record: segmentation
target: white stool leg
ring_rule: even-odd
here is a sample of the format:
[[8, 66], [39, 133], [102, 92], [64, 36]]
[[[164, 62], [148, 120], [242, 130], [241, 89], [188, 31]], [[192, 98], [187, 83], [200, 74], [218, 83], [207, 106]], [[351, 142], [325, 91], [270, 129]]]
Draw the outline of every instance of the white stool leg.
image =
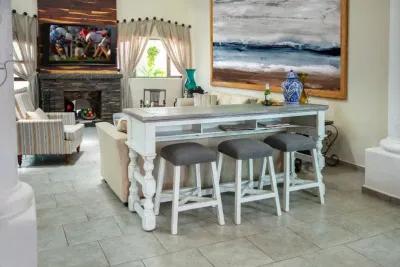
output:
[[174, 236], [175, 235], [177, 234], [178, 222], [178, 214], [180, 191], [180, 173], [181, 167], [179, 166], [174, 166], [174, 171], [173, 190], [172, 213], [171, 222], [171, 232]]
[[291, 152], [290, 155], [290, 172], [292, 182], [296, 177], [295, 166], [295, 152]]
[[156, 216], [159, 215], [160, 203], [161, 196], [163, 185], [165, 173], [165, 168], [166, 162], [164, 158], [160, 157], [159, 168], [158, 172], [157, 185], [156, 193], [155, 198], [154, 211]]
[[267, 162], [267, 158], [263, 158], [263, 161], [260, 175], [259, 182], [259, 189], [262, 190], [264, 186], [263, 183], [264, 182], [263, 179], [264, 175], [265, 177], [266, 172]]
[[249, 187], [253, 189], [254, 189], [254, 161], [253, 159], [249, 159], [248, 163], [249, 171]]
[[236, 168], [235, 187], [235, 220], [234, 218], [235, 224], [241, 224], [241, 198], [242, 192], [241, 188], [242, 182], [241, 178], [242, 174], [242, 160], [236, 160]]
[[271, 186], [272, 191], [275, 193], [275, 202], [277, 214], [277, 216], [281, 216], [281, 209], [280, 205], [279, 194], [277, 186], [276, 177], [274, 166], [274, 164], [272, 156], [270, 157], [268, 157], [268, 167], [270, 176]]
[[316, 181], [317, 181], [319, 185], [319, 190], [320, 202], [323, 206], [325, 204], [324, 195], [324, 186], [322, 180], [322, 176], [321, 171], [319, 167], [318, 158], [318, 154], [316, 149], [313, 149], [312, 151], [313, 165]]
[[225, 224], [221, 196], [219, 184], [219, 180], [217, 167], [216, 162], [213, 162], [211, 163], [213, 178], [214, 196], [217, 201], [218, 217], [218, 221], [220, 225], [224, 225]]
[[290, 178], [291, 171], [290, 173], [291, 165], [290, 158], [291, 160], [290, 152], [284, 152], [284, 198], [283, 196], [284, 211], [288, 212], [289, 211], [290, 193], [289, 189], [290, 189]]
[[221, 179], [221, 175], [223, 160], [223, 153], [219, 152], [218, 161], [218, 174], [219, 180]]
[[198, 197], [202, 197], [202, 190], [201, 177], [201, 173], [200, 164], [195, 164], [195, 168], [196, 184], [196, 188], [198, 196]]

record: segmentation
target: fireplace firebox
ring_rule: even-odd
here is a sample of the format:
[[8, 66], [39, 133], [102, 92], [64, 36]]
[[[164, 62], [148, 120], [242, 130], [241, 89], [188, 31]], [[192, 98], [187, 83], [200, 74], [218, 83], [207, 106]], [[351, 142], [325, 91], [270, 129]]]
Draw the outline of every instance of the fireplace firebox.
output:
[[112, 114], [121, 112], [121, 80], [122, 76], [119, 74], [74, 74], [68, 73], [62, 74], [58, 73], [56, 74], [44, 73], [39, 75], [41, 95], [41, 106], [44, 111], [49, 112], [59, 112], [70, 111], [70, 106], [66, 103], [75, 103], [84, 100], [89, 104], [89, 108], [96, 116], [96, 121], [100, 120], [105, 121], [112, 122]]

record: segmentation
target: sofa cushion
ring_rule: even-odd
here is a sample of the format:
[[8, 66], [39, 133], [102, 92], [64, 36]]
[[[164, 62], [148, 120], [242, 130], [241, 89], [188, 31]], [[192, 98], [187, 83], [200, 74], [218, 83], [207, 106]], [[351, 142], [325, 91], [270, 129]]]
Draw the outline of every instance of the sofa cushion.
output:
[[231, 100], [232, 96], [223, 94], [219, 94], [217, 95], [218, 99], [218, 105], [229, 105], [231, 104]]
[[42, 109], [38, 108], [33, 112], [29, 111], [27, 112], [27, 116], [29, 120], [48, 120], [49, 118], [48, 116]]
[[16, 105], [20, 113], [20, 116], [24, 119], [28, 119], [27, 112], [34, 112], [35, 110], [34, 106], [30, 98], [30, 95], [26, 92], [22, 93], [19, 93], [15, 95], [15, 97]]
[[123, 118], [121, 119], [119, 119], [116, 127], [119, 132], [127, 133], [127, 131], [128, 125], [127, 127], [128, 122], [127, 119]]
[[194, 94], [193, 98], [194, 100], [194, 106], [206, 107], [213, 106], [217, 105], [217, 102], [218, 100], [216, 95], [206, 94]]
[[230, 100], [230, 104], [234, 105], [243, 104], [248, 104], [250, 100], [250, 98], [245, 96], [243, 96], [233, 95]]
[[79, 138], [82, 138], [84, 125], [82, 124], [76, 124], [74, 125], [64, 125], [64, 134], [65, 140], [73, 141], [75, 140], [79, 140]]
[[17, 106], [18, 105], [15, 105], [16, 119], [18, 120], [22, 120], [23, 118]]
[[123, 118], [126, 118], [127, 117], [125, 113], [114, 113], [113, 116], [113, 122], [114, 126], [117, 126], [119, 120]]
[[246, 104], [250, 103], [250, 100], [256, 99], [256, 98], [248, 96], [234, 94], [230, 94], [215, 92], [210, 93], [213, 95], [216, 95], [218, 99], [218, 105], [227, 105], [242, 104]]
[[179, 107], [190, 106], [194, 106], [194, 98], [177, 98], [176, 103], [176, 105], [174, 106]]

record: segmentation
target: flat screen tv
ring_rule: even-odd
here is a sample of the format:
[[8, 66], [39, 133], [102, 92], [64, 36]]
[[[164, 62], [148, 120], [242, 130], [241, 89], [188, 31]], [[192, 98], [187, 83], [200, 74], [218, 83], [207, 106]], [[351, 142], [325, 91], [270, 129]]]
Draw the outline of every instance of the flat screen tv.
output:
[[116, 50], [117, 30], [115, 25], [82, 25], [60, 24], [43, 24], [41, 27], [41, 38], [43, 46], [43, 61], [44, 65], [115, 65], [116, 61]]

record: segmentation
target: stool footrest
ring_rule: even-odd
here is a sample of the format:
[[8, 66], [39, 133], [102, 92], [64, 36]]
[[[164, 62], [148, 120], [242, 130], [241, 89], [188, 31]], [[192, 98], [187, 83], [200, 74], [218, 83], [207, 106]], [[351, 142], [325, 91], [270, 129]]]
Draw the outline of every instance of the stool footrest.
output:
[[246, 196], [241, 198], [241, 203], [245, 203], [250, 202], [257, 201], [265, 199], [275, 198], [276, 194], [274, 192], [270, 192], [270, 193], [257, 194]]
[[289, 186], [289, 191], [292, 192], [290, 191], [295, 191], [309, 189], [318, 187], [321, 185], [317, 182], [308, 182], [310, 183], [299, 184], [291, 186]]
[[203, 202], [213, 200], [212, 198], [204, 197], [192, 196], [188, 196], [184, 198], [179, 201], [179, 205], [184, 205], [189, 202]]
[[[213, 206], [217, 206], [218, 203], [217, 200], [213, 200], [214, 199], [205, 201], [201, 202], [198, 202], [186, 204], [183, 205], [178, 207], [178, 211], [180, 212], [189, 210], [203, 208]], [[207, 199], [212, 199], [210, 198], [209, 198]]]

